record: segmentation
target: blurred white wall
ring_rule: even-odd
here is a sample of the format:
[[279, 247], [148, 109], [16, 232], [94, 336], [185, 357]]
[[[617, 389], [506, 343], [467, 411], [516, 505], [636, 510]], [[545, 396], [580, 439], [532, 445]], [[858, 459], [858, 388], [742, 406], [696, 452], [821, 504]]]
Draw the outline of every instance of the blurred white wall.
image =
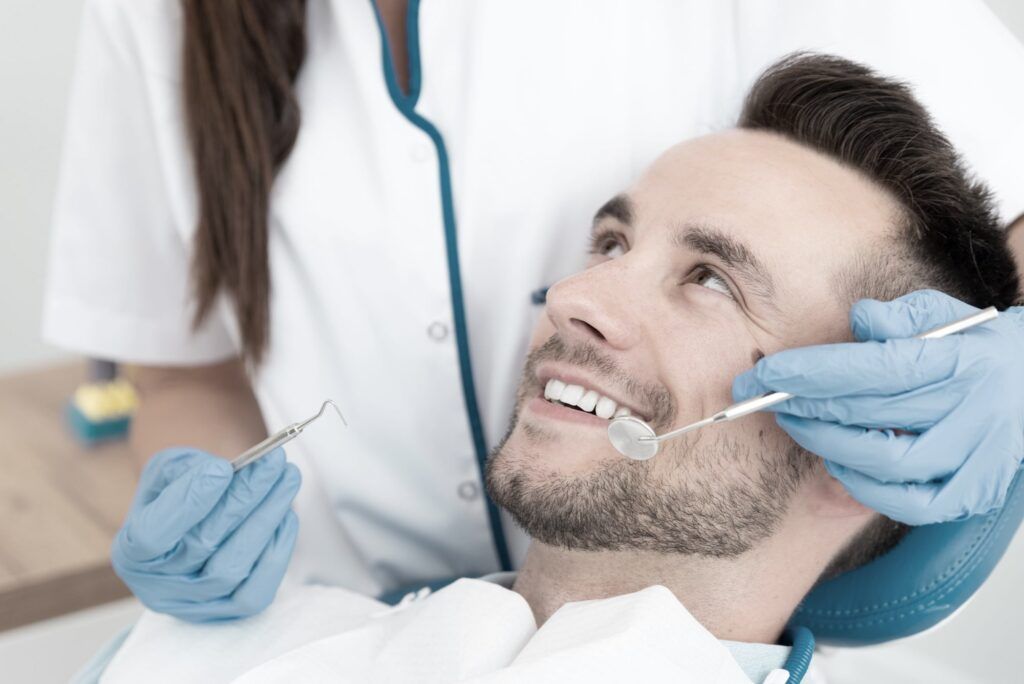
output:
[[1019, 38], [1024, 42], [1024, 4], [1019, 0], [985, 0], [988, 5]]
[[[50, 215], [76, 39], [81, 0], [1, 0], [0, 5], [0, 263], [0, 372], [45, 363], [64, 354], [43, 346], [39, 340], [40, 314]], [[922, 655], [947, 676], [928, 679], [933, 682], [1017, 682], [1024, 669], [1024, 649], [1018, 648], [1019, 611], [1024, 610], [1024, 537], [1019, 535], [1009, 554], [974, 601], [948, 626], [908, 642], [861, 652], [845, 652], [838, 658], [835, 684], [859, 681], [911, 681], [904, 675], [896, 676], [894, 672], [920, 672]], [[1024, 3], [1019, 0], [988, 0], [993, 10], [1024, 40]]]
[[0, 5], [0, 372], [59, 358], [61, 352], [43, 346], [40, 340], [41, 305], [51, 209], [82, 0], [1, 0]]

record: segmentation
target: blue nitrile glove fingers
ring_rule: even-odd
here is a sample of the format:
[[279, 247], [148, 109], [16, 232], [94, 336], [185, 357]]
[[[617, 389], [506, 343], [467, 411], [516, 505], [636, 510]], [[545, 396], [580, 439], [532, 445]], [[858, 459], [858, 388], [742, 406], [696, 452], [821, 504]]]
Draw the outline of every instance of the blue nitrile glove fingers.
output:
[[290, 510], [290, 506], [300, 487], [301, 479], [298, 469], [289, 463], [282, 475], [267, 496], [231, 535], [211, 551], [201, 571], [189, 576], [187, 580], [192, 586], [189, 597], [193, 600], [202, 601], [214, 600], [231, 594], [251, 573], [257, 560]]
[[173, 610], [163, 611], [172, 613], [181, 619], [196, 622], [233, 619], [251, 616], [264, 610], [273, 599], [287, 569], [297, 538], [299, 523], [296, 514], [289, 510], [267, 545], [263, 548], [251, 574], [230, 595], [208, 602], [179, 602], [173, 605]]
[[869, 476], [885, 482], [892, 476], [888, 471], [894, 462], [899, 462], [915, 443], [916, 435], [897, 434], [892, 430], [873, 430], [800, 417], [778, 412], [776, 422], [798, 444], [809, 451], [813, 451], [812, 447], [830, 444], [829, 462], [852, 468]]
[[921, 434], [901, 434], [889, 429], [868, 429], [779, 413], [775, 421], [802, 447], [813, 452], [823, 444], [829, 445], [828, 460], [859, 472], [884, 483], [924, 483], [949, 477], [961, 467], [966, 457], [979, 447], [976, 432], [955, 429], [958, 420], [951, 414], [951, 423], [941, 423]]
[[[282, 450], [277, 450], [233, 475], [230, 464], [225, 460], [197, 451], [170, 450], [170, 457], [165, 459], [163, 452], [152, 460], [144, 473], [147, 487], [144, 492], [140, 484], [139, 504], [149, 499], [153, 486], [170, 481], [156, 499], [134, 508], [125, 525], [125, 541], [143, 538], [149, 545], [161, 543], [160, 553], [136, 553], [130, 557], [138, 564], [137, 571], [146, 567], [152, 572], [177, 575], [197, 571], [222, 541], [264, 498], [284, 472], [285, 458]], [[151, 468], [161, 474], [146, 478], [145, 474]], [[191, 469], [181, 472], [185, 463], [193, 464]], [[162, 526], [167, 526], [167, 532], [160, 533]], [[182, 473], [172, 481], [169, 476]]]
[[[232, 533], [259, 506], [272, 499], [271, 491], [281, 480], [287, 466], [283, 450], [277, 450], [235, 473], [228, 489], [207, 516], [190, 530], [183, 538], [185, 553], [180, 554], [179, 563], [166, 565], [163, 572], [187, 573], [199, 570]], [[286, 499], [285, 510], [294, 496], [294, 492]], [[286, 511], [281, 511], [275, 523], [279, 522]], [[269, 540], [272, 530], [265, 536]], [[266, 543], [264, 539], [259, 548]]]
[[754, 368], [737, 377], [732, 386], [735, 401], [774, 391], [793, 393], [794, 398], [765, 409], [847, 425], [920, 431], [927, 429], [956, 406], [962, 398], [961, 385], [974, 385], [981, 367], [961, 365], [963, 337], [951, 336], [934, 340], [896, 339], [883, 342], [838, 343], [784, 350], [760, 360]]
[[211, 557], [204, 568], [203, 574], [218, 576], [235, 576], [241, 581], [250, 574], [263, 548], [267, 545], [285, 517], [289, 514], [291, 505], [301, 486], [301, 473], [295, 465], [288, 464], [283, 474], [268, 497], [223, 543]]
[[975, 313], [980, 310], [944, 293], [933, 290], [918, 290], [889, 302], [867, 299], [856, 302], [851, 309], [850, 316], [851, 331], [858, 341], [872, 340], [880, 341], [897, 338], [911, 338]]
[[[826, 465], [857, 500], [897, 520], [917, 524], [956, 519], [987, 512], [1001, 503], [1024, 455], [1024, 330], [1024, 310], [1016, 306], [1001, 313], [998, 319], [942, 339], [922, 341], [908, 338], [978, 311], [964, 303], [935, 291], [919, 291], [890, 302], [862, 300], [850, 311], [853, 334], [864, 342], [787, 350], [765, 358], [733, 382], [734, 401], [773, 391], [786, 391], [798, 396], [768, 409], [778, 413], [778, 424], [802, 446], [826, 459]], [[886, 428], [920, 433], [906, 435]]]
[[170, 449], [161, 452], [152, 458], [143, 471], [134, 501], [126, 521], [115, 541], [115, 551], [123, 560], [135, 563], [162, 562], [169, 553], [176, 552], [185, 534], [203, 519], [216, 504], [230, 484], [231, 468], [226, 462], [204, 453], [177, 449]]
[[[153, 610], [192, 620], [222, 619], [252, 614], [251, 606], [267, 604], [273, 598], [293, 548], [297, 524], [285, 523], [295, 516], [289, 509], [301, 483], [297, 468], [287, 464], [281, 448], [234, 474], [228, 462], [197, 450], [171, 449], [154, 456], [143, 472], [133, 506], [112, 547], [111, 560], [116, 572], [143, 603]], [[242, 602], [231, 599], [243, 586], [247, 587]]]
[[1013, 480], [1020, 466], [1019, 457], [1011, 455], [1000, 460], [969, 459], [949, 480], [929, 483], [883, 483], [871, 477], [826, 460], [825, 465], [830, 474], [841, 482], [856, 500], [890, 518], [912, 525], [920, 525], [965, 519], [974, 515], [985, 514], [1002, 506], [1005, 500], [1008, 483]]

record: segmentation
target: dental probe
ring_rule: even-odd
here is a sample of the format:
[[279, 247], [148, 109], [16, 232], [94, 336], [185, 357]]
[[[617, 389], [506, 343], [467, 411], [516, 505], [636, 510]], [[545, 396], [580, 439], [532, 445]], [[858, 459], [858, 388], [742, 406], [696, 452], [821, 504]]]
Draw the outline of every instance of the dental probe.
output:
[[290, 424], [242, 453], [231, 461], [232, 469], [236, 472], [298, 436], [311, 423], [323, 415], [328, 404], [334, 409], [347, 428], [347, 422], [338, 407], [331, 399], [324, 401], [317, 414], [303, 421]]
[[[781, 392], [773, 392], [736, 403], [704, 419], [661, 435], [656, 435], [655, 431], [644, 421], [632, 416], [623, 416], [612, 420], [608, 428], [608, 436], [612, 444], [622, 455], [634, 460], [646, 460], [657, 454], [661, 442], [712, 424], [730, 421], [792, 398], [792, 394]], [[959, 332], [994, 319], [999, 315], [995, 307], [989, 307], [972, 315], [939, 327], [916, 336], [917, 339], [935, 339]]]

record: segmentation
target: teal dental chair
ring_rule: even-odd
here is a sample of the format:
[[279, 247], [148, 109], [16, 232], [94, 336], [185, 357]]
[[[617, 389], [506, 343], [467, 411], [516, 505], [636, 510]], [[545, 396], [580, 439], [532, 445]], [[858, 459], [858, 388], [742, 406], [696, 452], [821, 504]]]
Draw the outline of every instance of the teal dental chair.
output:
[[915, 527], [888, 553], [861, 567], [822, 583], [813, 589], [797, 608], [790, 620], [787, 635], [793, 646], [790, 662], [791, 682], [800, 680], [809, 662], [815, 639], [819, 644], [852, 647], [873, 645], [918, 634], [949, 618], [981, 587], [1007, 549], [1024, 516], [1024, 470], [1019, 470], [1007, 493], [1004, 506], [997, 511], [965, 520]]

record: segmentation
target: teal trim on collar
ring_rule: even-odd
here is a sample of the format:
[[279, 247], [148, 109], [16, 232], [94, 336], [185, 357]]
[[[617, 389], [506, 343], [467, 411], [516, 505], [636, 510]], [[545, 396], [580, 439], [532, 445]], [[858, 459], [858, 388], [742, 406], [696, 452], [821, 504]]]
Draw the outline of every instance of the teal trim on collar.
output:
[[[370, 0], [381, 36], [385, 80], [392, 101], [405, 118], [428, 135], [434, 143], [438, 158], [441, 196], [451, 297], [465, 408], [468, 417], [481, 480], [483, 481], [488, 454], [473, 376], [461, 278], [449, 161], [443, 137], [433, 124], [415, 111], [422, 81], [420, 63], [418, 27], [419, 0], [409, 0], [406, 22], [410, 69], [410, 94], [403, 94], [397, 82], [385, 29], [374, 0]], [[485, 490], [485, 500], [495, 551], [502, 570], [511, 570], [511, 560], [498, 508]]]

